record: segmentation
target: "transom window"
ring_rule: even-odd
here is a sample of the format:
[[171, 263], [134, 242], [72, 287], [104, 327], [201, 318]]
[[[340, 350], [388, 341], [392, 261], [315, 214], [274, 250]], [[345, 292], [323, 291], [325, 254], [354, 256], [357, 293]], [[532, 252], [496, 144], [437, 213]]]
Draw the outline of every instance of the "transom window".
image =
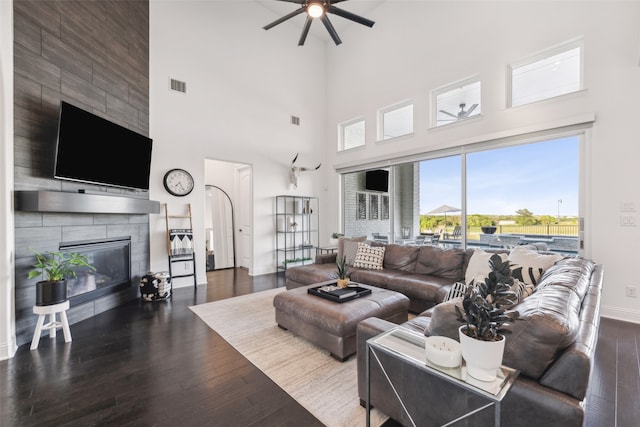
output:
[[547, 51], [514, 65], [510, 65], [511, 93], [510, 106], [515, 107], [582, 90], [582, 42], [580, 41]]
[[365, 145], [365, 120], [362, 118], [358, 118], [339, 124], [339, 150], [346, 150]]
[[405, 102], [380, 110], [378, 115], [379, 119], [378, 140], [385, 140], [407, 135], [413, 133], [413, 101], [405, 101]]
[[479, 77], [474, 77], [460, 82], [454, 83], [441, 88], [437, 89], [432, 92], [432, 122], [437, 126], [441, 126], [470, 118], [481, 114], [481, 83]]

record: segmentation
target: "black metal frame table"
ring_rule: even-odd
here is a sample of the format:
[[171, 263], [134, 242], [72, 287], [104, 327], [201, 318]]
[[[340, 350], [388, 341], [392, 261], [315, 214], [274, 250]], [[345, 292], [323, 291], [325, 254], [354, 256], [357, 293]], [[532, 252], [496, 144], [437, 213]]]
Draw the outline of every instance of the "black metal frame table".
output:
[[518, 375], [519, 371], [503, 366], [499, 368], [496, 379], [492, 382], [484, 382], [476, 380], [467, 375], [464, 360], [459, 368], [448, 368], [440, 367], [427, 360], [425, 350], [425, 336], [411, 330], [400, 327], [396, 327], [367, 340], [366, 352], [366, 426], [370, 427], [371, 397], [371, 356], [373, 356], [378, 366], [382, 371], [395, 396], [413, 426], [416, 424], [387, 373], [378, 355], [380, 353], [384, 353], [401, 362], [415, 366], [421, 373], [438, 378], [488, 400], [488, 404], [473, 410], [448, 422], [442, 426], [448, 426], [494, 405], [494, 423], [496, 427], [500, 427], [500, 403], [509, 390]]

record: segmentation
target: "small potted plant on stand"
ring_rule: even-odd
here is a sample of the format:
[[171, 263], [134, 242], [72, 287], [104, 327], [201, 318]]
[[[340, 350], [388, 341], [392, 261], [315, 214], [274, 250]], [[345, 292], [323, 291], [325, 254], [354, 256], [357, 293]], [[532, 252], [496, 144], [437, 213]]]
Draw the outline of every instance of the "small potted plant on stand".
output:
[[338, 275], [337, 286], [341, 288], [343, 288], [347, 287], [349, 282], [349, 278], [347, 276], [347, 271], [346, 256], [342, 256], [344, 257], [342, 259], [337, 261], [336, 263], [338, 270]]
[[67, 287], [66, 278], [71, 277], [78, 277], [75, 268], [80, 267], [85, 267], [91, 270], [95, 270], [95, 268], [89, 264], [86, 256], [77, 253], [69, 252], [47, 252], [44, 254], [32, 250], [36, 258], [35, 269], [29, 272], [28, 277], [31, 279], [36, 277], [43, 276], [45, 280], [36, 283], [36, 305], [43, 306], [57, 304], [63, 302], [67, 299]]
[[496, 377], [496, 373], [502, 362], [506, 338], [504, 334], [510, 332], [506, 327], [508, 323], [518, 318], [518, 311], [507, 311], [504, 307], [513, 307], [517, 302], [517, 295], [511, 290], [514, 280], [512, 276], [509, 262], [503, 260], [498, 254], [494, 254], [489, 260], [489, 264], [492, 269], [484, 283], [467, 286], [462, 303], [463, 311], [459, 306], [455, 307], [458, 320], [464, 323], [459, 329], [459, 335], [462, 355], [467, 364], [467, 373], [474, 378], [483, 381], [493, 381]]

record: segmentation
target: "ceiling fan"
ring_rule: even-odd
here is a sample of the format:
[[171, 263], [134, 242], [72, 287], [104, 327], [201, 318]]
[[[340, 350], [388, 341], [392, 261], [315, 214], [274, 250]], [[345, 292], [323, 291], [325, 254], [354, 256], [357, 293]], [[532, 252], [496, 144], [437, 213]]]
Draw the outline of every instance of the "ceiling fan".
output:
[[348, 0], [276, 0], [299, 4], [300, 8], [286, 15], [267, 25], [263, 28], [267, 30], [287, 20], [305, 12], [308, 14], [297, 46], [303, 46], [309, 31], [311, 24], [315, 18], [319, 18], [322, 22], [336, 45], [342, 44], [342, 42], [327, 15], [328, 13], [332, 13], [341, 17], [366, 26], [371, 27], [375, 24], [375, 22], [342, 9], [335, 7], [333, 4]]
[[465, 103], [459, 103], [460, 111], [456, 114], [451, 113], [444, 110], [438, 110], [442, 113], [451, 117], [455, 120], [459, 120], [467, 118], [478, 106], [478, 104], [474, 104], [466, 111], [463, 109], [467, 106], [466, 105]]

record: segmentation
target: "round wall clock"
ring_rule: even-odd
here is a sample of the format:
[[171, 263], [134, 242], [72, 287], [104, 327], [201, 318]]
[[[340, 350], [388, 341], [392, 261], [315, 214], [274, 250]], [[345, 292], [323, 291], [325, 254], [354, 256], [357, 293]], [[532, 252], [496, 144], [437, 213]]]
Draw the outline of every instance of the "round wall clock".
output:
[[194, 181], [192, 175], [188, 172], [182, 169], [171, 169], [164, 175], [163, 182], [164, 186], [167, 192], [175, 196], [186, 196], [194, 189]]

